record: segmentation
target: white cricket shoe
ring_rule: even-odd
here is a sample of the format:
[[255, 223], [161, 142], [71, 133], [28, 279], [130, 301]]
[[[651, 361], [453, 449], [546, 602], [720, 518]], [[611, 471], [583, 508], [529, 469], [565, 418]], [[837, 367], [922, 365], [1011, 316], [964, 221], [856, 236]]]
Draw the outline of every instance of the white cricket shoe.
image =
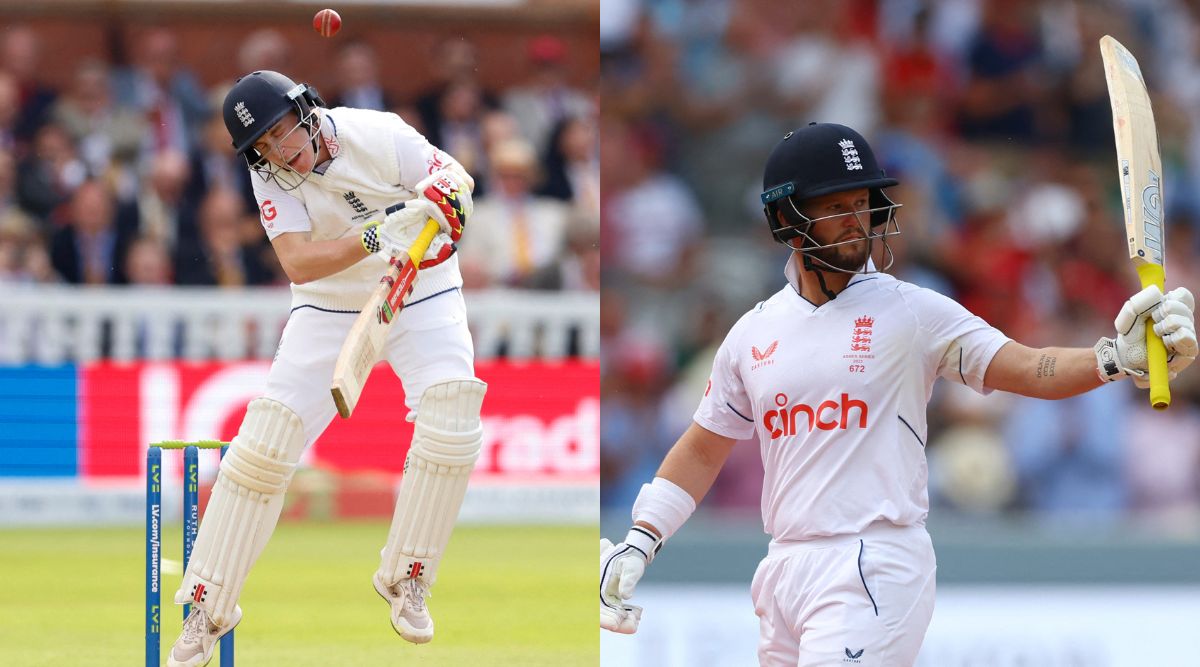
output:
[[404, 639], [415, 644], [427, 643], [432, 639], [434, 631], [433, 622], [424, 600], [430, 595], [428, 586], [419, 579], [407, 579], [389, 587], [383, 582], [378, 573], [373, 576], [373, 583], [376, 590], [391, 606], [391, 623], [396, 632]]
[[193, 605], [191, 612], [184, 622], [182, 633], [168, 653], [167, 667], [201, 667], [208, 664], [213, 657], [214, 649], [221, 637], [233, 630], [242, 618], [241, 606], [235, 606], [232, 622], [226, 626], [220, 627], [211, 623], [206, 612], [197, 605]]

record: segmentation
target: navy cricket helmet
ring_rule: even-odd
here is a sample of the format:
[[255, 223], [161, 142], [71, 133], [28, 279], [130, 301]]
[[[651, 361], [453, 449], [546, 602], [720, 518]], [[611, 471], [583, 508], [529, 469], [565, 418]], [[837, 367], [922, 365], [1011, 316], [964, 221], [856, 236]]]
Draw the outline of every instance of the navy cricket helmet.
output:
[[[887, 176], [864, 137], [856, 131], [843, 125], [831, 123], [811, 123], [786, 134], [770, 153], [764, 171], [762, 201], [771, 231], [776, 240], [790, 246], [789, 241], [807, 232], [801, 223], [810, 221], [801, 214], [796, 204], [812, 197], [861, 188], [868, 189], [870, 196], [870, 226], [874, 227], [892, 221], [896, 206], [881, 189], [897, 185], [898, 181]], [[788, 225], [780, 223], [775, 213], [785, 201], [791, 205], [781, 208], [794, 224]]]
[[253, 147], [257, 141], [289, 112], [295, 112], [299, 120], [297, 127], [305, 126], [309, 132], [311, 141], [316, 142], [319, 122], [315, 109], [325, 105], [315, 88], [303, 83], [298, 84], [285, 75], [272, 71], [264, 70], [250, 73], [238, 79], [225, 97], [223, 105], [223, 119], [237, 154], [244, 157], [251, 169], [262, 173], [267, 167], [263, 158]]

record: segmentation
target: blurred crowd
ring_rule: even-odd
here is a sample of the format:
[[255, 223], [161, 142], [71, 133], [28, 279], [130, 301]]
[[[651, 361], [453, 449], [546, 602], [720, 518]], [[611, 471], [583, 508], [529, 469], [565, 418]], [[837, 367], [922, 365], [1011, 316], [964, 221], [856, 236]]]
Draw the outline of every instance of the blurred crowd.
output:
[[[603, 0], [601, 17], [602, 313], [602, 504], [623, 511], [689, 422], [702, 393], [716, 348], [737, 317], [783, 286], [787, 250], [770, 239], [758, 198], [766, 155], [786, 131], [812, 121], [844, 123], [866, 135], [889, 174], [902, 181], [889, 195], [903, 205], [893, 275], [949, 295], [1017, 341], [1032, 346], [1090, 346], [1101, 336], [1113, 336], [1113, 316], [1138, 286], [1125, 250], [1111, 116], [1097, 40], [1112, 33], [1138, 56], [1153, 97], [1165, 168], [1168, 288], [1183, 285], [1200, 294], [1200, 6], [1186, 0], [1085, 2], [1076, 0], [821, 0], [782, 4], [760, 0]], [[1122, 519], [1132, 515], [1170, 531], [1195, 532], [1200, 516], [1200, 369], [1193, 368], [1172, 385], [1174, 401], [1167, 412], [1150, 411], [1145, 393], [1124, 382], [1063, 401], [1040, 401], [999, 393], [984, 397], [955, 384], [939, 381], [930, 408], [927, 448], [933, 513], [978, 515], [1020, 513], [1052, 520]], [[756, 442], [737, 447], [706, 503], [711, 508], [757, 509], [762, 472]]]
[[[201, 85], [204, 64], [182, 61], [177, 36], [168, 28], [152, 28], [128, 43], [79, 61], [68, 84], [53, 88], [39, 77], [50, 47], [33, 27], [8, 24], [0, 32], [0, 286], [31, 283], [107, 285], [199, 285], [229, 287], [288, 284], [260, 224], [246, 164], [234, 154], [221, 115], [221, 103], [232, 81]], [[575, 88], [568, 65], [570, 44], [554, 35], [533, 37], [502, 56], [522, 65], [529, 77], [506, 89], [490, 89], [477, 75], [478, 48], [460, 37], [446, 38], [438, 47], [436, 82], [411, 99], [395, 99], [388, 81], [404, 75], [381, 65], [379, 54], [366, 42], [346, 40], [328, 64], [337, 89], [320, 91], [329, 104], [397, 112], [435, 144], [460, 160], [477, 179], [476, 213], [459, 249], [467, 288], [501, 287], [598, 291], [600, 182], [595, 91]], [[266, 28], [252, 34], [236, 56], [242, 72], [271, 68], [303, 82], [319, 74], [290, 69], [289, 43], [281, 34]]]

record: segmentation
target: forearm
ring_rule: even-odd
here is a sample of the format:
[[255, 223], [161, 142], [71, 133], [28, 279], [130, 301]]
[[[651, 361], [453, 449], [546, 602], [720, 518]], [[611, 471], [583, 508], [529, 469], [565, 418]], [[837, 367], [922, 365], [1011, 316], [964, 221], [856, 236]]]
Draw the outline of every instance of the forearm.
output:
[[316, 241], [305, 239], [290, 239], [283, 248], [277, 242], [276, 249], [282, 265], [290, 280], [298, 285], [333, 275], [350, 267], [366, 257], [367, 253], [359, 236], [355, 234], [337, 239]]
[[1089, 391], [1103, 384], [1097, 373], [1095, 353], [1091, 348], [1065, 348], [1061, 347], [1029, 348], [1013, 342], [1003, 347], [989, 368], [985, 381], [986, 386], [1031, 397], [1054, 400], [1066, 398]]
[[[710, 489], [736, 441], [717, 435], [693, 423], [667, 454], [656, 475], [679, 487], [690, 497], [694, 504], [698, 504]], [[639, 519], [634, 523], [648, 529], [661, 537], [666, 531], [652, 522]]]
[[669, 480], [683, 489], [699, 504], [710, 489], [723, 465], [725, 458], [708, 451], [693, 440], [684, 437], [679, 440], [666, 456], [656, 475]]

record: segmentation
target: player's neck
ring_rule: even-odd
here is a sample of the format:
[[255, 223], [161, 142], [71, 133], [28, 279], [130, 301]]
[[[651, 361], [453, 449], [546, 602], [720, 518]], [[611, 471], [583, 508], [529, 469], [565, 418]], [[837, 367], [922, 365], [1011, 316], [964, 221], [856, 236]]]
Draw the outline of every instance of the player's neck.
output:
[[[818, 307], [831, 300], [823, 289], [822, 291], [821, 281], [818, 277], [818, 270], [805, 270], [801, 264], [798, 272], [801, 296]], [[856, 274], [834, 271], [822, 271], [822, 275], [826, 289], [835, 294], [840, 294]], [[798, 258], [794, 261], [802, 262], [802, 259]]]

